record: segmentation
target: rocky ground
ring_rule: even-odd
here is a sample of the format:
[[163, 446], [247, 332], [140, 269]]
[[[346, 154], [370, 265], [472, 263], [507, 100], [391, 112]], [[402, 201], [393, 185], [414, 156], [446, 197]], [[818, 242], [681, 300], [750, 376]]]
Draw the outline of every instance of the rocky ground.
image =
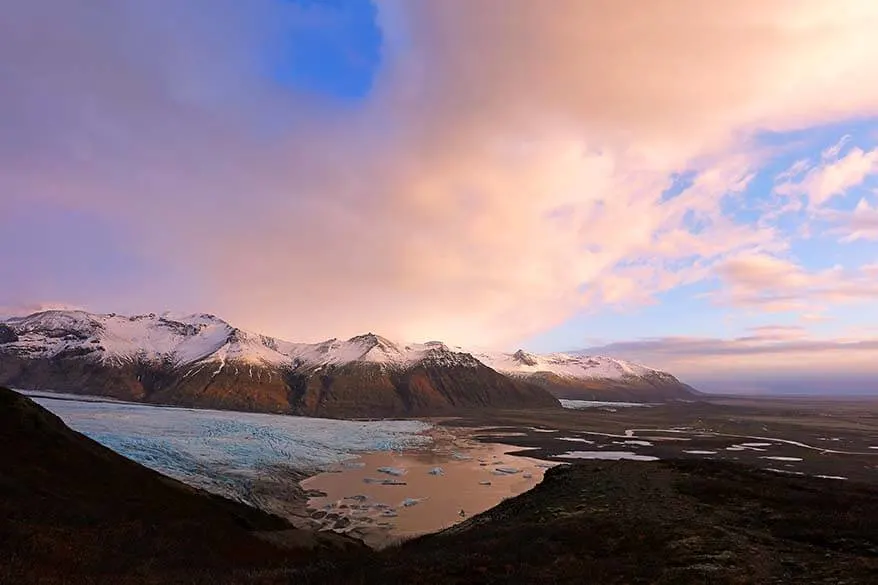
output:
[[878, 512], [878, 490], [872, 485], [850, 483], [828, 487], [819, 479], [775, 476], [732, 463], [690, 460], [649, 464], [634, 462], [586, 462], [550, 470], [540, 486], [450, 530], [407, 543], [397, 549], [364, 558], [353, 558], [332, 569], [306, 569], [296, 575], [296, 582], [333, 583], [426, 582], [435, 583], [650, 583], [663, 584], [878, 583], [878, 529], [872, 520]]
[[[494, 442], [502, 432], [504, 441], [535, 448], [526, 454], [553, 460], [570, 449], [599, 451], [625, 449], [637, 454], [661, 454], [654, 461], [598, 461], [569, 459], [570, 464], [550, 470], [540, 485], [448, 530], [376, 552], [341, 536], [295, 530], [281, 519], [196, 491], [142, 468], [66, 428], [61, 421], [26, 399], [5, 391], [0, 394], [0, 550], [0, 582], [5, 583], [416, 583], [656, 583], [679, 584], [810, 583], [857, 584], [878, 582], [878, 482], [874, 481], [869, 446], [878, 446], [873, 405], [866, 403], [814, 403], [731, 401], [663, 407], [529, 413], [499, 412], [443, 421]], [[751, 441], [741, 437], [772, 436], [766, 451], [725, 451], [725, 447]], [[831, 461], [843, 462], [834, 471], [848, 481], [815, 477]], [[686, 440], [663, 444], [654, 436], [671, 436], [670, 428], [685, 428]], [[784, 437], [789, 441], [832, 445], [820, 450], [775, 441]], [[795, 457], [812, 452], [814, 461], [765, 460], [761, 457]], [[768, 464], [803, 475], [766, 471]], [[625, 440], [649, 442], [650, 446], [613, 444]], [[626, 430], [653, 429], [631, 437]], [[562, 436], [596, 442], [564, 441]], [[683, 451], [714, 452], [716, 456]]]

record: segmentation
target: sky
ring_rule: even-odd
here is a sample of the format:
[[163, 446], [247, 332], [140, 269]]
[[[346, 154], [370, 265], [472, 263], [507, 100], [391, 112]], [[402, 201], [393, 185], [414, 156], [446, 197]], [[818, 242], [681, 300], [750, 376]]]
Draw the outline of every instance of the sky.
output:
[[243, 328], [301, 342], [373, 331], [402, 340], [438, 339], [472, 347], [558, 351], [584, 348], [661, 367], [708, 391], [878, 391], [878, 55], [878, 3], [871, 0], [743, 0], [721, 3], [692, 0], [479, 0], [0, 0], [0, 314], [22, 314], [41, 307], [77, 307], [99, 312], [211, 312]]

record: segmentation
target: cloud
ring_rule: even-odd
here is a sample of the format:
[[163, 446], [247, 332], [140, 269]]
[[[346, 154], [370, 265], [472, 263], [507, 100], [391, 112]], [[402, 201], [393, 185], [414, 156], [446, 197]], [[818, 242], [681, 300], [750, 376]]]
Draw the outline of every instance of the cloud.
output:
[[[119, 246], [187, 275], [186, 284], [171, 278], [142, 279], [127, 293], [92, 297], [97, 310], [174, 310], [190, 281], [199, 283], [193, 309], [217, 312], [239, 325], [294, 339], [315, 339], [376, 329], [393, 336], [500, 345], [552, 326], [586, 306], [647, 302], [658, 292], [705, 278], [720, 264], [737, 284], [738, 299], [760, 299], [756, 286], [776, 286], [762, 273], [780, 270], [787, 284], [778, 302], [795, 302], [795, 282], [821, 292], [829, 283], [766, 259], [784, 248], [783, 237], [773, 227], [737, 221], [726, 208], [764, 162], [753, 136], [878, 114], [878, 6], [867, 0], [833, 7], [822, 1], [743, 1], [709, 5], [697, 0], [628, 3], [574, 0], [546, 5], [528, 0], [378, 2], [383, 61], [369, 96], [356, 106], [339, 106], [278, 85], [265, 73], [264, 55], [282, 51], [290, 23], [316, 22], [319, 15], [293, 3], [261, 1], [117, 2], [6, 0], [0, 28], [1, 94], [0, 125], [0, 215], [37, 205], [68, 206], [120, 227]], [[821, 201], [871, 167], [873, 153], [850, 150], [841, 170], [806, 185]], [[693, 185], [672, 199], [663, 197], [677, 173], [692, 172]], [[64, 280], [35, 291], [43, 298], [60, 298], [71, 283]], [[732, 257], [751, 259], [751, 267], [735, 266]], [[10, 282], [30, 279], [24, 267]], [[41, 265], [36, 254], [23, 264]]]
[[723, 286], [705, 295], [719, 303], [738, 307], [753, 308], [771, 312], [797, 311], [811, 314], [818, 313], [829, 304], [871, 301], [878, 292], [875, 265], [863, 265], [855, 269], [846, 269], [840, 266], [812, 272], [789, 260], [775, 256], [760, 253], [731, 256], [718, 265], [716, 270]]
[[667, 337], [615, 343], [589, 348], [587, 352], [624, 357], [666, 370], [704, 391], [725, 392], [741, 392], [749, 389], [756, 392], [826, 393], [833, 394], [875, 392], [874, 381], [878, 371], [874, 358], [878, 345], [876, 337], [808, 339], [785, 327], [779, 329], [786, 334], [777, 335], [774, 327], [753, 330], [754, 334], [731, 339], [692, 337]]
[[[817, 207], [824, 205], [834, 197], [845, 194], [849, 189], [861, 185], [867, 177], [878, 172], [878, 149], [866, 151], [857, 147], [852, 148], [845, 156], [838, 158], [838, 154], [848, 140], [843, 140], [834, 146], [824, 151], [821, 163], [807, 172], [799, 182], [781, 182], [775, 188], [777, 193], [790, 196], [803, 195], [807, 196], [811, 205]], [[801, 166], [799, 162], [783, 173], [779, 177], [790, 177], [800, 173]]]
[[780, 325], [764, 325], [748, 328], [752, 335], [746, 337], [738, 338], [739, 341], [762, 342], [771, 342], [791, 339], [804, 338], [808, 336], [806, 329], [800, 326]]
[[863, 197], [859, 201], [855, 208], [852, 212], [833, 212], [827, 217], [840, 225], [836, 233], [845, 234], [841, 241], [846, 242], [851, 242], [859, 240], [878, 240], [878, 207], [870, 205], [867, 199]]
[[[838, 159], [844, 147], [850, 142], [852, 138], [850, 134], [846, 134], [835, 144], [825, 149], [821, 153], [821, 159], [833, 161]], [[792, 167], [796, 167], [795, 163]]]

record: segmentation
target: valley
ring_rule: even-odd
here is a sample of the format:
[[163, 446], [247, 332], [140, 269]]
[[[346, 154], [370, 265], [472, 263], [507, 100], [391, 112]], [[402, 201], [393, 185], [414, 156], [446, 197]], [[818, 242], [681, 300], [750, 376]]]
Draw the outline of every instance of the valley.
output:
[[830, 490], [833, 483], [849, 481], [878, 484], [878, 403], [868, 401], [764, 400], [732, 398], [634, 406], [630, 403], [566, 403], [579, 407], [554, 410], [490, 410], [448, 417], [374, 421], [350, 421], [154, 406], [46, 393], [30, 393], [34, 400], [60, 416], [68, 425], [131, 459], [184, 482], [281, 516], [297, 527], [352, 535], [376, 547], [457, 524], [539, 484], [546, 468], [597, 461], [631, 460], [645, 465], [674, 460], [714, 461], [745, 465], [756, 473], [822, 479]]
[[[8, 505], [27, 512], [0, 524], [0, 539], [14, 546], [16, 562], [0, 561], [0, 582], [84, 583], [98, 573], [119, 583], [378, 583], [382, 582], [503, 583], [512, 580], [580, 583], [584, 574], [603, 583], [866, 583], [878, 575], [878, 533], [871, 521], [878, 507], [878, 419], [878, 403], [867, 402], [719, 399], [649, 406], [603, 403], [551, 411], [480, 410], [452, 417], [391, 421], [344, 421], [131, 404], [100, 398], [41, 394], [33, 397], [76, 429], [139, 462], [197, 487], [232, 498], [230, 513], [252, 515], [243, 532], [227, 527], [224, 508], [204, 508], [205, 519], [161, 530], [163, 540], [144, 540], [148, 558], [124, 546], [134, 529], [121, 518], [146, 514], [154, 526], [172, 526], [172, 518], [145, 507], [130, 511], [131, 498], [117, 493], [131, 475], [153, 473], [52, 421], [19, 399], [3, 407], [5, 442], [16, 449], [3, 451], [0, 484]], [[45, 550], [41, 566], [23, 535], [34, 522], [52, 522], [53, 529], [36, 528], [37, 534], [82, 534], [77, 517], [89, 518], [98, 535], [110, 530], [122, 539], [113, 544], [77, 539], [73, 565]], [[222, 559], [183, 542], [213, 521], [216, 539], [237, 544], [239, 552]], [[80, 463], [81, 448], [100, 454], [110, 467]], [[154, 487], [159, 503], [181, 497]], [[88, 508], [100, 493], [100, 513]], [[13, 452], [30, 462], [16, 465]], [[255, 555], [252, 537], [262, 542]], [[51, 477], [38, 470], [52, 465]], [[96, 480], [109, 488], [87, 487]], [[74, 516], [63, 511], [73, 501]], [[199, 489], [187, 497], [205, 498]]]

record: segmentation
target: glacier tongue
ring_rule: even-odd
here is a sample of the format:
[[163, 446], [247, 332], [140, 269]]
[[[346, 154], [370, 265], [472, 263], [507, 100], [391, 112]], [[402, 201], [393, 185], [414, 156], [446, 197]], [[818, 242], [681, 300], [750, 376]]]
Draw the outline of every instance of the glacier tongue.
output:
[[160, 472], [195, 486], [246, 501], [251, 481], [285, 468], [301, 471], [316, 471], [352, 458], [358, 453], [411, 448], [429, 444], [432, 439], [425, 433], [432, 425], [415, 420], [352, 421], [297, 417], [292, 416], [167, 407], [68, 397], [62, 399], [26, 392], [35, 401], [60, 417], [69, 426], [125, 456]]

